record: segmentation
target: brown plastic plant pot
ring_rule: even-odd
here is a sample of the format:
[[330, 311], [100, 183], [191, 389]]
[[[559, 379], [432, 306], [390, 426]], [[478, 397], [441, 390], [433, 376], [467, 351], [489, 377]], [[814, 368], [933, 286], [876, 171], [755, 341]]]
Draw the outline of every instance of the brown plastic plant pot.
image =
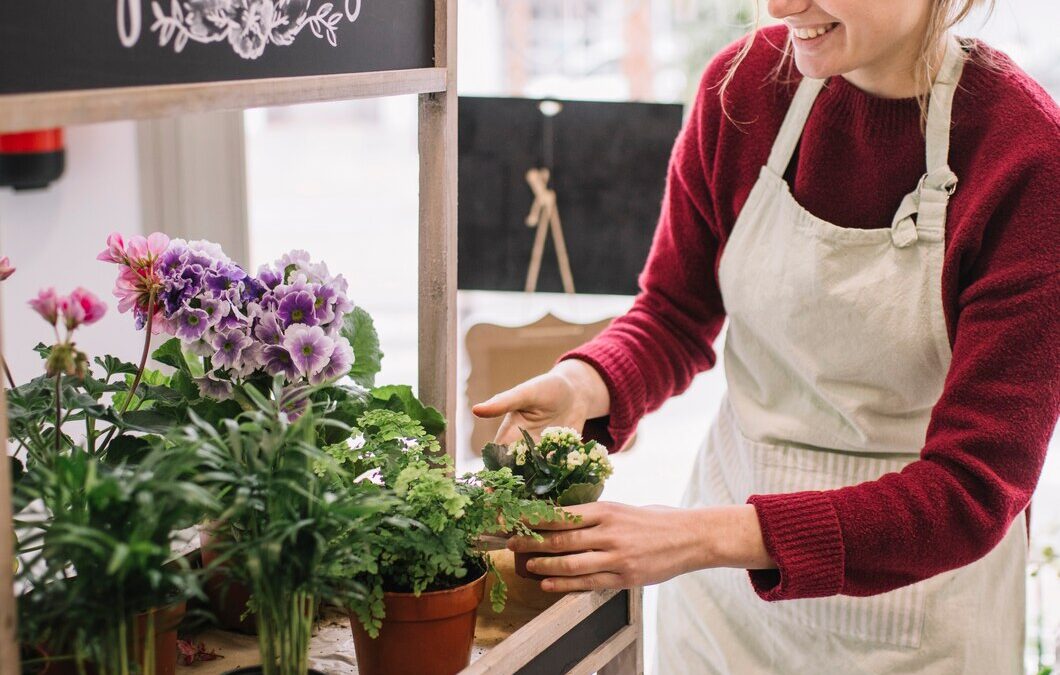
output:
[[514, 552], [515, 572], [520, 577], [531, 580], [542, 580], [549, 577], [529, 572], [527, 568], [527, 561], [532, 558], [541, 557], [554, 557], [566, 554], [538, 553]]
[[[155, 662], [155, 675], [175, 675], [177, 671], [177, 629], [186, 612], [186, 603], [183, 602], [140, 614], [135, 617], [135, 630], [138, 637], [146, 634], [148, 614], [154, 614]], [[71, 658], [45, 664], [44, 670], [37, 671], [36, 675], [81, 675], [78, 666]], [[139, 638], [132, 646], [134, 661], [142, 668], [146, 640]], [[94, 663], [84, 662], [86, 675], [98, 675], [98, 669]]]
[[475, 630], [476, 611], [484, 596], [486, 572], [472, 582], [449, 590], [422, 593], [418, 597], [411, 593], [384, 593], [385, 616], [378, 638], [369, 637], [355, 614], [350, 616], [359, 675], [454, 675], [469, 665]]
[[[203, 586], [211, 612], [215, 615], [221, 628], [230, 631], [251, 634], [257, 634], [256, 620], [253, 613], [247, 613], [247, 606], [251, 596], [250, 590], [246, 585], [227, 578], [224, 572], [225, 565], [222, 565], [207, 576]], [[203, 568], [212, 565], [218, 556], [212, 545], [221, 538], [217, 533], [222, 526], [216, 523], [209, 523], [199, 532], [200, 550]]]

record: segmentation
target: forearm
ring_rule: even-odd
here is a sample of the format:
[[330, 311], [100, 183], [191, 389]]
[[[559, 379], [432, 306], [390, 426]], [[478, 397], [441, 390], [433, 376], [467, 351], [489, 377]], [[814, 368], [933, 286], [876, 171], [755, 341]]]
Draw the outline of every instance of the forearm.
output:
[[726, 567], [746, 569], [773, 569], [777, 566], [766, 549], [755, 508], [751, 505], [743, 504], [686, 509], [682, 512], [690, 525], [691, 549], [697, 552], [689, 570], [719, 567]]

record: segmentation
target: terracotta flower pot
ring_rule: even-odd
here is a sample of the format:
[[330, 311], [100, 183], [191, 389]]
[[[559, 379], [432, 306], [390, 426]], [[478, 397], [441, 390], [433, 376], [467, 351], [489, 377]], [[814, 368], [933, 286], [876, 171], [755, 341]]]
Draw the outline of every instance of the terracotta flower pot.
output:
[[[507, 607], [512, 607], [516, 611], [523, 609], [533, 610], [538, 612], [548, 608], [562, 598], [563, 594], [543, 591], [538, 580], [519, 576], [515, 567], [515, 555], [511, 550], [495, 550], [489, 553], [494, 567], [507, 586]], [[489, 593], [492, 580], [488, 578], [486, 592]]]
[[356, 615], [350, 615], [359, 675], [454, 675], [468, 666], [474, 638], [477, 608], [483, 599], [486, 576], [485, 572], [472, 582], [449, 590], [423, 593], [418, 597], [411, 593], [384, 593], [385, 615], [378, 638], [368, 636]]
[[[177, 629], [186, 612], [186, 603], [182, 602], [173, 605], [137, 615], [135, 619], [135, 635], [142, 636], [146, 635], [148, 615], [154, 615], [154, 627], [155, 675], [175, 675], [177, 671]], [[79, 670], [72, 658], [48, 663], [39, 671], [36, 675], [79, 675]], [[142, 666], [146, 642], [143, 637], [139, 637], [131, 647], [132, 655], [136, 663]], [[98, 671], [94, 663], [85, 662], [85, 672], [89, 675], [97, 675]]]
[[[207, 577], [204, 584], [204, 590], [211, 610], [218, 620], [219, 625], [226, 630], [256, 635], [257, 630], [255, 617], [251, 613], [244, 617], [251, 594], [250, 589], [244, 584], [228, 579], [223, 571], [225, 566], [223, 565]], [[199, 532], [200, 550], [203, 567], [213, 564], [218, 555], [212, 546], [219, 538], [220, 525], [216, 523], [209, 523]]]

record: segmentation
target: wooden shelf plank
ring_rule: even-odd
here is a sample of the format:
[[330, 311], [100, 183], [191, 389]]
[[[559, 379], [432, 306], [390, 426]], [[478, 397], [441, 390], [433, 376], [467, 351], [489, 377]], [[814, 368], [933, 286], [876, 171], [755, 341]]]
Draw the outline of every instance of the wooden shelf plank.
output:
[[446, 91], [449, 77], [446, 68], [425, 68], [409, 70], [215, 82], [9, 95], [0, 96], [0, 132], [6, 132], [126, 119], [138, 119], [207, 111], [241, 109], [268, 106], [413, 94], [428, 94]]
[[543, 612], [535, 619], [513, 633], [497, 647], [493, 649], [463, 671], [462, 675], [494, 675], [514, 673], [533, 659], [546, 647], [552, 644], [616, 595], [616, 591], [570, 593]]

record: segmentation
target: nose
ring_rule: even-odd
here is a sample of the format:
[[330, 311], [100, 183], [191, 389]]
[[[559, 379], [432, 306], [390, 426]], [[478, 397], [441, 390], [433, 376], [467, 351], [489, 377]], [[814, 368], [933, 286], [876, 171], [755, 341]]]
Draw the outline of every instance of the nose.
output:
[[774, 18], [779, 20], [794, 15], [802, 13], [809, 9], [813, 3], [812, 0], [768, 0], [767, 7], [768, 13]]

